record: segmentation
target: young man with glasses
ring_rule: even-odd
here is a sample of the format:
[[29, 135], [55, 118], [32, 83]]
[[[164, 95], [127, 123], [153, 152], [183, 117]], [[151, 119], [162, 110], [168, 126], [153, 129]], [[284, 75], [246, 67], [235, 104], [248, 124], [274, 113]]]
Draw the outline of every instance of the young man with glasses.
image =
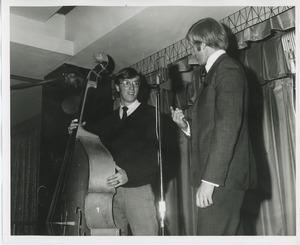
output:
[[[140, 90], [141, 80], [140, 74], [134, 68], [124, 68], [114, 75], [115, 88], [120, 95], [120, 107], [115, 110], [98, 125], [96, 131], [105, 147], [110, 151], [116, 164], [116, 173], [107, 179], [107, 185], [116, 188], [116, 193], [113, 200], [113, 213], [115, 224], [121, 231], [121, 235], [129, 235], [128, 224], [133, 235], [158, 235], [158, 226], [154, 193], [152, 187], [157, 179], [158, 173], [156, 123], [154, 107], [140, 102], [137, 98]], [[76, 128], [77, 124], [72, 122], [69, 128], [69, 132]]]
[[128, 223], [130, 227], [133, 235], [158, 235], [158, 225], [156, 217], [156, 211], [153, 191], [151, 185], [155, 183], [158, 172], [157, 153], [157, 143], [155, 117], [155, 108], [147, 104], [140, 103], [137, 99], [140, 88], [141, 78], [138, 72], [132, 68], [126, 68], [119, 71], [114, 77], [115, 86], [120, 95], [120, 107], [116, 110], [105, 120], [100, 129], [99, 134], [104, 144], [110, 151], [117, 165], [121, 169], [107, 180], [107, 184], [117, 188], [113, 203], [113, 212], [116, 225], [121, 229], [122, 235], [128, 235]]

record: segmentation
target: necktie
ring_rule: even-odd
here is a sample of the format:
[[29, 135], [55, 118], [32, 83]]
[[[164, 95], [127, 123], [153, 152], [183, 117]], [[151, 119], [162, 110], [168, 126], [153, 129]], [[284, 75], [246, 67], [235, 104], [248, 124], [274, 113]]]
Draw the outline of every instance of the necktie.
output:
[[203, 68], [200, 72], [201, 82], [204, 82], [206, 74], [207, 74], [205, 67], [203, 67]]
[[127, 113], [128, 107], [124, 106], [123, 108], [122, 106], [123, 111], [122, 118], [122, 120], [125, 120], [127, 116]]

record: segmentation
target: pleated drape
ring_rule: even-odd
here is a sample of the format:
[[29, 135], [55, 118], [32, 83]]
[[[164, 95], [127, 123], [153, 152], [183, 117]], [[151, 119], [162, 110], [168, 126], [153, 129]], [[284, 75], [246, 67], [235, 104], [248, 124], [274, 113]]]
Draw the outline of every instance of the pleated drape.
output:
[[11, 235], [32, 235], [36, 234], [38, 215], [38, 184], [39, 176], [40, 154], [40, 132], [41, 128], [40, 119], [40, 115], [37, 115], [21, 125], [12, 128], [11, 133]]
[[271, 178], [270, 189], [270, 198], [262, 202], [257, 222], [256, 231], [258, 235], [296, 235], [296, 177], [295, 154], [295, 115], [293, 97], [293, 82], [291, 78], [286, 78], [273, 81], [263, 87], [263, 121], [262, 119], [264, 142], [269, 170]]

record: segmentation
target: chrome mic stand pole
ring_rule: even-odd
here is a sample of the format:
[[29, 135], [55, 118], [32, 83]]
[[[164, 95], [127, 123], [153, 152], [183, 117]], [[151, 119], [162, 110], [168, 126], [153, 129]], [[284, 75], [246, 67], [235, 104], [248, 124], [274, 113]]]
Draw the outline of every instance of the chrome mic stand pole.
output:
[[160, 100], [160, 76], [158, 73], [157, 77], [157, 81], [156, 79], [157, 84], [156, 89], [157, 87], [156, 98], [156, 127], [158, 142], [158, 160], [160, 179], [160, 199], [159, 203], [160, 227], [160, 233], [163, 237], [164, 236], [165, 222], [166, 205], [164, 199], [163, 177], [162, 159], [161, 142], [162, 144], [161, 133], [161, 112], [160, 105], [161, 107]]

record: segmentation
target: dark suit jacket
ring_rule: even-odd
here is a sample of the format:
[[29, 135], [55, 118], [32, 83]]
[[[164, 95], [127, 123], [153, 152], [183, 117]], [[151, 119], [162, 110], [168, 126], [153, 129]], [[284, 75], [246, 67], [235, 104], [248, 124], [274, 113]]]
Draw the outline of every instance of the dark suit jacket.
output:
[[248, 113], [248, 88], [245, 74], [240, 64], [226, 54], [222, 54], [215, 62], [205, 77], [203, 88], [199, 93], [192, 108], [191, 138], [192, 142], [192, 159], [191, 178], [193, 186], [197, 187], [201, 184], [201, 179], [215, 183], [233, 189], [246, 189], [255, 185], [256, 179], [256, 171], [254, 158], [248, 132], [248, 125], [247, 121]]

